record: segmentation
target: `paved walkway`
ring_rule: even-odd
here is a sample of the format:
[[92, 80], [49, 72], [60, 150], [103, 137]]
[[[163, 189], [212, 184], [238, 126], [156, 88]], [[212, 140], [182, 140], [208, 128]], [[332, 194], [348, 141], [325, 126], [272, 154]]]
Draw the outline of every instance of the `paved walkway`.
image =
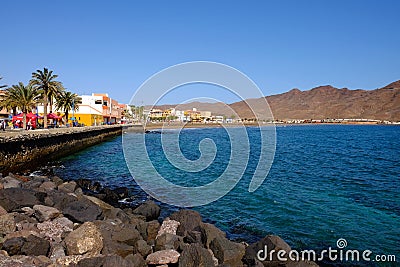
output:
[[0, 142], [4, 142], [16, 139], [27, 137], [36, 137], [54, 135], [59, 135], [72, 133], [77, 132], [81, 132], [90, 131], [98, 129], [115, 128], [119, 128], [123, 125], [104, 125], [102, 126], [97, 126], [75, 127], [65, 127], [61, 128], [43, 129], [30, 130], [16, 129], [12, 129], [8, 128], [4, 131], [0, 130]]

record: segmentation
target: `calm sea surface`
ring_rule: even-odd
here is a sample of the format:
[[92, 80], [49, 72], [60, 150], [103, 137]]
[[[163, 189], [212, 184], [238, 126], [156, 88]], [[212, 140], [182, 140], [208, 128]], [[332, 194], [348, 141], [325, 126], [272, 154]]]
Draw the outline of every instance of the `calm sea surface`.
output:
[[[347, 249], [369, 250], [381, 254], [395, 254], [400, 260], [400, 126], [391, 126], [305, 125], [307, 126], [289, 126], [276, 128], [277, 140], [275, 159], [268, 177], [257, 191], [249, 194], [248, 186], [257, 164], [259, 135], [259, 128], [246, 128], [251, 141], [251, 151], [249, 163], [244, 176], [230, 193], [213, 203], [196, 208], [202, 215], [205, 220], [212, 222], [229, 233], [230, 238], [252, 242], [268, 234], [277, 234], [284, 238], [293, 248], [321, 250], [330, 247], [336, 248], [336, 241], [340, 238], [346, 239], [348, 244]], [[200, 155], [198, 144], [203, 138], [211, 138], [217, 146], [217, 152], [214, 161], [207, 169], [198, 173], [189, 173], [181, 171], [170, 164], [163, 153], [159, 134], [146, 134], [146, 143], [150, 156], [158, 172], [174, 183], [182, 185], [199, 185], [211, 182], [223, 172], [229, 162], [230, 148], [228, 135], [223, 128], [203, 128], [201, 129], [184, 129], [180, 135], [180, 148], [187, 159], [196, 160]], [[125, 162], [122, 147], [122, 136], [62, 159], [61, 167], [56, 169], [56, 173], [62, 177], [71, 179], [84, 178], [96, 180], [112, 187], [125, 186], [129, 188], [138, 202], [146, 199], [146, 194], [138, 187], [130, 174]], [[140, 136], [136, 133], [126, 133], [124, 138], [134, 140]], [[173, 211], [175, 207], [164, 205], [164, 217]]]

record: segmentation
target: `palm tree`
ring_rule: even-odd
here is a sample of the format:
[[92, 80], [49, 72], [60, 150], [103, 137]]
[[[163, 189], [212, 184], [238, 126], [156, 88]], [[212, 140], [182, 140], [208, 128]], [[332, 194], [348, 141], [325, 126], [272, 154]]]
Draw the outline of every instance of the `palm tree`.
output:
[[26, 129], [26, 116], [27, 112], [34, 108], [40, 99], [40, 95], [38, 91], [30, 85], [24, 86], [23, 82], [19, 82], [19, 84], [6, 89], [6, 93], [5, 97], [7, 101], [14, 104], [18, 108], [20, 108], [23, 113], [23, 128]]
[[44, 128], [47, 128], [47, 109], [48, 103], [52, 107], [54, 97], [57, 97], [64, 88], [61, 82], [55, 80], [59, 75], [53, 75], [53, 71], [49, 71], [46, 67], [43, 71], [38, 70], [32, 74], [32, 78], [30, 82], [31, 85], [40, 92], [44, 107]]
[[68, 115], [70, 110], [75, 111], [79, 110], [79, 104], [83, 103], [82, 102], [82, 99], [77, 94], [66, 91], [62, 91], [58, 97], [56, 99], [56, 109], [58, 110], [62, 110], [65, 114], [67, 124], [68, 122]]
[[[0, 89], [1, 88], [7, 87], [7, 85], [0, 85]], [[4, 77], [0, 77], [0, 81], [2, 78]]]
[[8, 111], [12, 111], [12, 115], [16, 115], [17, 109], [16, 100], [10, 97], [9, 96], [7, 88], [6, 90], [1, 90], [2, 92], [2, 94], [0, 94], [0, 110], [5, 109]]

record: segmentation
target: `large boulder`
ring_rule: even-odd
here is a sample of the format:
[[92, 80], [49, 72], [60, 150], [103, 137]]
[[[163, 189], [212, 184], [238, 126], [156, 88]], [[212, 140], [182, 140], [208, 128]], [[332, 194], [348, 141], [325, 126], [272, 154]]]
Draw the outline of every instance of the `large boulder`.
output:
[[54, 190], [56, 191], [52, 191], [47, 194], [47, 198], [45, 199], [46, 205], [55, 207], [61, 211], [63, 211], [63, 209], [67, 207], [72, 203], [78, 200], [77, 196], [71, 195], [73, 194], [68, 194], [61, 192]]
[[172, 264], [177, 263], [180, 256], [180, 255], [181, 254], [176, 251], [171, 249], [169, 250], [164, 250], [158, 251], [148, 255], [146, 258], [147, 263], [150, 264], [155, 265]]
[[213, 252], [216, 258], [218, 259], [219, 263], [234, 266], [243, 266], [242, 259], [245, 253], [245, 245], [237, 243], [231, 241], [226, 238], [218, 236], [218, 237], [214, 238], [210, 244], [210, 248]]
[[21, 253], [25, 255], [37, 256], [42, 255], [47, 256], [50, 247], [50, 243], [49, 241], [39, 237], [35, 235], [29, 235], [24, 241], [24, 243], [21, 249]]
[[125, 259], [131, 261], [134, 267], [146, 267], [148, 266], [146, 262], [141, 254], [136, 253], [136, 254], [131, 255], [133, 254], [126, 256]]
[[160, 214], [160, 207], [153, 201], [149, 200], [140, 205], [135, 209], [134, 208], [133, 213], [138, 214], [145, 216], [147, 221], [156, 220], [157, 220]]
[[151, 253], [152, 253], [152, 247], [148, 245], [146, 241], [142, 239], [141, 239], [136, 242], [135, 247], [137, 252], [144, 257], [145, 257]]
[[125, 225], [118, 219], [113, 220], [109, 219], [104, 221], [95, 221], [94, 223], [102, 234], [104, 247], [103, 245], [102, 254], [115, 254], [124, 257], [134, 252], [134, 245], [136, 245], [137, 240], [142, 239], [139, 233], [132, 225]]
[[112, 240], [117, 242], [124, 243], [128, 245], [134, 246], [138, 240], [142, 239], [141, 235], [140, 234], [135, 228], [130, 225], [122, 225], [122, 227], [118, 229], [115, 229], [111, 236]]
[[183, 238], [180, 236], [168, 233], [163, 233], [162, 235], [157, 237], [155, 241], [155, 249], [156, 251], [170, 249], [178, 250], [183, 244]]
[[12, 237], [14, 238], [10, 238], [6, 239], [2, 246], [2, 249], [6, 251], [9, 255], [17, 255], [21, 254], [21, 249], [25, 241], [26, 240], [22, 237]]
[[0, 180], [0, 181], [3, 185], [4, 190], [5, 189], [10, 188], [20, 188], [21, 186], [21, 181], [10, 176], [8, 176], [4, 178]]
[[147, 223], [147, 227], [146, 231], [147, 241], [155, 240], [159, 230], [160, 226], [159, 222], [156, 220], [154, 220]]
[[156, 238], [160, 236], [165, 233], [167, 233], [171, 234], [176, 235], [177, 231], [177, 229], [180, 224], [178, 221], [172, 220], [171, 219], [167, 217], [168, 218], [165, 218], [157, 234]]
[[221, 230], [214, 225], [213, 224], [205, 223], [201, 223], [200, 225], [200, 229], [201, 231], [203, 244], [204, 244], [206, 248], [210, 248], [210, 244], [212, 240], [213, 240], [217, 237], [222, 237], [222, 238], [226, 237], [226, 233]]
[[41, 199], [43, 193], [21, 188], [9, 188], [0, 190], [0, 204], [3, 208], [9, 212], [15, 210], [19, 209], [23, 207], [32, 207], [38, 204], [42, 204]]
[[34, 205], [33, 208], [35, 217], [41, 222], [47, 221], [55, 218], [61, 214], [61, 212], [57, 209], [56, 208], [43, 205]]
[[67, 254], [70, 255], [79, 255], [86, 254], [91, 256], [100, 254], [103, 247], [103, 238], [100, 232], [96, 226], [93, 222], [86, 222], [78, 228], [67, 235], [64, 241], [66, 246]]
[[55, 183], [51, 181], [45, 181], [39, 186], [38, 190], [41, 191], [46, 192], [50, 192], [56, 189], [56, 187], [57, 187]]
[[36, 226], [39, 231], [40, 234], [46, 238], [51, 241], [57, 242], [61, 242], [62, 238], [63, 235], [72, 231], [73, 229], [73, 224], [68, 218], [64, 217], [60, 217], [52, 221], [46, 221], [42, 223], [38, 223]]
[[281, 238], [278, 236], [272, 235], [268, 235], [259, 241], [248, 246], [245, 253], [243, 260], [247, 265], [251, 266], [261, 261], [264, 266], [274, 266], [299, 267], [307, 267], [318, 266], [317, 264], [311, 261], [290, 261], [290, 260], [283, 262], [279, 260], [276, 253], [272, 254], [272, 258], [267, 258], [263, 261], [256, 256], [259, 251], [264, 251], [261, 255], [262, 257], [267, 256], [263, 254], [266, 252], [268, 253], [273, 250], [277, 252], [278, 251], [286, 251], [287, 255], [291, 251], [291, 247]]
[[77, 186], [76, 182], [74, 181], [68, 181], [70, 182], [65, 182], [61, 184], [57, 187], [58, 191], [60, 191], [66, 193], [73, 193], [75, 190]]
[[213, 258], [209, 251], [201, 246], [200, 244], [196, 243], [192, 244], [190, 244], [185, 247], [182, 252], [179, 259], [179, 267], [210, 267], [215, 265]]
[[81, 223], [95, 220], [101, 218], [102, 212], [101, 208], [95, 204], [91, 201], [83, 197], [81, 198], [76, 199], [76, 201], [70, 202], [68, 206], [64, 207], [63, 208], [62, 210], [63, 214], [73, 220], [73, 221]]
[[200, 231], [200, 225], [202, 221], [202, 217], [201, 216], [198, 212], [193, 210], [184, 209], [174, 213], [170, 216], [170, 219], [180, 222], [180, 224], [177, 229], [177, 234], [181, 236], [186, 236], [188, 232], [195, 230], [196, 231]]
[[[288, 254], [291, 250], [291, 247], [282, 239], [278, 236], [272, 235], [268, 235], [259, 241], [249, 245], [246, 249], [244, 259], [245, 262], [250, 265], [254, 264], [256, 260], [261, 260], [257, 258], [257, 254], [260, 250], [265, 251], [265, 247], [266, 247], [268, 252], [273, 250], [277, 251], [282, 250], [286, 251]], [[278, 261], [276, 253], [275, 252], [272, 259], [271, 260], [269, 259], [264, 262], [269, 262], [272, 264], [277, 263], [278, 265], [279, 261]]]

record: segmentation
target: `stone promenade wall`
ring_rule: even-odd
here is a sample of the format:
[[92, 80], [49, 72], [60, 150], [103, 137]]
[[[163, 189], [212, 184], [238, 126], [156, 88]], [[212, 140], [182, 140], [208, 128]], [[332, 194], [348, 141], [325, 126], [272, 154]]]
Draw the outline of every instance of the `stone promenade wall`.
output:
[[31, 170], [39, 165], [43, 165], [50, 161], [70, 154], [117, 136], [121, 135], [123, 127], [119, 125], [114, 126], [104, 126], [84, 127], [29, 131], [7, 132], [0, 134], [0, 173], [14, 172], [17, 171]]

